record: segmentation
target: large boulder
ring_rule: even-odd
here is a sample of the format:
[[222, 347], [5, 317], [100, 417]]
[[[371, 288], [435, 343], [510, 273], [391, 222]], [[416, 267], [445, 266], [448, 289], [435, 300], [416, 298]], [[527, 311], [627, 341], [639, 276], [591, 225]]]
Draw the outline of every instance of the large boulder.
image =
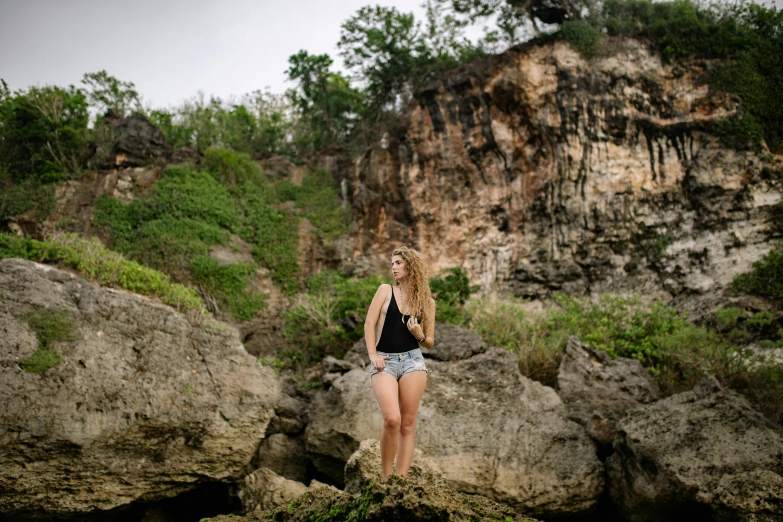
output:
[[783, 520], [783, 432], [751, 407], [743, 398], [719, 385], [713, 377], [705, 376], [692, 391], [681, 393], [636, 410], [619, 422], [614, 454], [607, 461], [611, 496], [626, 517], [633, 521], [680, 520], [684, 513], [699, 514], [701, 519], [744, 521], [764, 521]]
[[571, 336], [568, 341], [558, 372], [558, 393], [566, 405], [569, 417], [587, 428], [588, 432], [605, 452], [609, 453], [616, 434], [616, 422], [629, 412], [645, 404], [649, 404], [660, 398], [660, 390], [655, 380], [644, 368], [638, 360], [626, 358], [611, 359], [605, 352], [594, 349]]
[[242, 503], [243, 511], [247, 513], [263, 513], [279, 506], [284, 505], [306, 493], [308, 489], [303, 483], [281, 477], [268, 468], [260, 468], [246, 476], [239, 486], [238, 495]]
[[[554, 390], [521, 376], [516, 356], [502, 349], [490, 348], [484, 353], [456, 362], [428, 361], [429, 376], [417, 423], [417, 446], [432, 462], [449, 486], [461, 491], [480, 494], [508, 504], [525, 513], [567, 514], [584, 512], [594, 506], [603, 489], [603, 466], [596, 457], [594, 444], [579, 425], [567, 419], [564, 406]], [[379, 437], [382, 425], [380, 412], [370, 387], [368, 369], [355, 369], [335, 380], [331, 389], [316, 394], [311, 408], [310, 421], [305, 433], [308, 453], [317, 469], [340, 483], [344, 466], [362, 440]]]
[[[204, 483], [239, 481], [263, 437], [279, 395], [279, 382], [272, 369], [262, 367], [244, 351], [235, 328], [209, 321], [197, 327], [175, 310], [144, 297], [122, 291], [100, 288], [64, 271], [18, 259], [0, 260], [0, 324], [3, 331], [0, 352], [0, 515], [21, 516], [33, 511], [53, 518], [115, 508], [142, 499], [150, 501], [172, 497]], [[62, 361], [39, 374], [26, 371], [19, 365], [39, 349], [32, 324], [44, 325], [53, 312], [77, 334], [52, 345]]]

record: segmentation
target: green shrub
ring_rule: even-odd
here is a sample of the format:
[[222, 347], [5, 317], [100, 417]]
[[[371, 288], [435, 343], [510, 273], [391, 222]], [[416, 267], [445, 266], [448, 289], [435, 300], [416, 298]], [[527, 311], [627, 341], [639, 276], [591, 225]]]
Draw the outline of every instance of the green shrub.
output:
[[242, 263], [236, 263], [222, 266], [214, 259], [205, 256], [195, 257], [191, 263], [191, 268], [196, 282], [202, 289], [222, 306], [229, 309], [236, 320], [241, 322], [253, 318], [260, 309], [265, 305], [266, 295], [252, 289], [246, 290], [255, 270], [255, 266]]
[[34, 354], [20, 362], [20, 366], [23, 370], [33, 373], [43, 374], [48, 369], [58, 365], [61, 361], [60, 356], [53, 344], [54, 342], [75, 340], [77, 337], [72, 320], [68, 313], [64, 311], [40, 310], [25, 315], [23, 319], [36, 334], [38, 341], [38, 348]]
[[736, 277], [733, 282], [733, 288], [738, 291], [766, 298], [783, 307], [783, 244], [779, 244], [760, 260], [753, 264], [752, 270]]
[[430, 287], [436, 302], [436, 320], [454, 324], [461, 324], [464, 319], [462, 312], [464, 304], [470, 297], [471, 293], [478, 291], [479, 285], [471, 286], [467, 275], [462, 268], [449, 268], [444, 271], [445, 275], [435, 277], [430, 279]]
[[38, 222], [44, 221], [51, 213], [56, 205], [54, 184], [40, 184], [33, 180], [28, 180], [15, 184], [6, 179], [0, 173], [0, 187], [2, 187], [0, 194], [0, 222], [8, 217], [18, 215], [32, 210], [32, 218]]
[[[558, 368], [563, 350], [569, 336], [574, 335], [593, 347], [606, 351], [611, 357], [630, 357], [638, 359], [656, 379], [666, 395], [690, 389], [704, 372], [712, 373], [725, 385], [746, 394], [755, 405], [771, 416], [781, 408], [775, 401], [783, 394], [783, 384], [774, 370], [765, 365], [764, 358], [749, 350], [738, 347], [737, 341], [747, 342], [747, 333], [738, 327], [745, 314], [741, 309], [729, 308], [717, 312], [716, 320], [722, 330], [713, 330], [691, 323], [685, 315], [660, 303], [642, 303], [639, 298], [604, 295], [595, 301], [562, 295], [556, 295], [556, 306], [540, 314], [528, 314], [520, 301], [471, 300], [466, 305], [467, 324], [489, 344], [507, 349], [519, 355], [520, 369], [525, 375], [555, 387]], [[768, 326], [769, 318], [762, 314], [757, 323]]]
[[[203, 261], [198, 266], [199, 274], [194, 274], [193, 260], [208, 255], [215, 244], [227, 244], [231, 233], [237, 234], [252, 245], [254, 257], [273, 271], [273, 279], [289, 293], [298, 291], [297, 230], [291, 218], [273, 209], [268, 201], [275, 192], [262, 176], [260, 169], [247, 157], [222, 149], [208, 149], [205, 171], [196, 171], [186, 165], [168, 168], [148, 199], [137, 199], [128, 204], [106, 198], [97, 201], [94, 223], [110, 232], [114, 247], [138, 261], [166, 272], [180, 282], [189, 282], [205, 275]], [[240, 317], [247, 318], [250, 311], [259, 309], [263, 300], [260, 295], [238, 293], [235, 287], [218, 288], [213, 286], [209, 289], [210, 294]], [[238, 284], [235, 278], [239, 273], [253, 272], [249, 266], [220, 270], [221, 276], [211, 275], [208, 280], [214, 283]], [[236, 184], [230, 190], [218, 180]]]
[[65, 234], [53, 237], [43, 242], [27, 238], [20, 238], [0, 233], [0, 258], [17, 257], [43, 263], [58, 264], [77, 270], [84, 278], [102, 285], [123, 288], [140, 294], [157, 297], [163, 302], [179, 309], [194, 310], [202, 314], [205, 312], [200, 299], [193, 289], [171, 282], [167, 275], [124, 258], [118, 253], [108, 250], [97, 238], [87, 239], [81, 238], [74, 234]]
[[221, 185], [232, 187], [249, 182], [261, 185], [265, 182], [261, 168], [251, 158], [248, 154], [234, 151], [220, 147], [210, 147], [204, 153], [204, 159], [202, 163], [202, 168], [216, 179]]
[[593, 57], [598, 53], [601, 37], [600, 33], [593, 25], [588, 22], [580, 20], [574, 21], [567, 21], [562, 24], [556, 34], [557, 38], [569, 43], [581, 54], [587, 58]]
[[304, 176], [301, 187], [296, 186], [286, 180], [277, 181], [278, 192], [282, 201], [294, 201], [297, 208], [301, 210], [327, 242], [331, 241], [348, 232], [351, 214], [350, 208], [342, 204], [338, 190], [330, 173], [322, 168]]
[[334, 271], [325, 271], [312, 275], [307, 281], [308, 293], [300, 295], [297, 302], [286, 313], [283, 334], [300, 350], [294, 354], [289, 354], [296, 363], [306, 367], [318, 362], [327, 355], [342, 356], [347, 349], [364, 335], [364, 322], [368, 308], [376, 291], [382, 282], [379, 277], [347, 278]]

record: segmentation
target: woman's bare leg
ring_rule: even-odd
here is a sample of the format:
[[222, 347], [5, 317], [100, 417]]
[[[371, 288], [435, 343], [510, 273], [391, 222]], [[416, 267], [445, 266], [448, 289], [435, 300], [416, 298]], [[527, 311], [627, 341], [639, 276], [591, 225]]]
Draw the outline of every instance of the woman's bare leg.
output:
[[399, 383], [399, 404], [401, 419], [399, 434], [399, 444], [396, 457], [397, 471], [400, 475], [407, 476], [413, 458], [415, 434], [415, 424], [419, 406], [426, 385], [427, 371], [414, 371], [401, 376]]
[[377, 373], [372, 376], [372, 386], [383, 417], [383, 426], [380, 441], [380, 446], [382, 466], [382, 480], [386, 479], [393, 471], [394, 460], [397, 453], [401, 419], [399, 399], [398, 383], [394, 376], [382, 373]]

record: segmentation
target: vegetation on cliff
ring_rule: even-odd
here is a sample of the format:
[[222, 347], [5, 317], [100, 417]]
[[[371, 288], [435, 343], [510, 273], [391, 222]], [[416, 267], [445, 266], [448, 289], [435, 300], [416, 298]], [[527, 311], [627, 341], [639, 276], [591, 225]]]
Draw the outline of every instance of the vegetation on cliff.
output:
[[558, 369], [568, 337], [572, 335], [614, 357], [629, 357], [638, 359], [656, 378], [663, 392], [668, 395], [691, 389], [704, 372], [712, 374], [723, 384], [743, 394], [772, 419], [783, 422], [783, 366], [767, 359], [763, 352], [748, 347], [754, 342], [762, 346], [783, 348], [783, 331], [777, 330], [774, 316], [768, 312], [749, 313], [735, 306], [718, 310], [712, 320], [704, 324], [694, 324], [685, 314], [660, 302], [644, 302], [638, 295], [630, 297], [603, 295], [596, 301], [562, 294], [556, 295], [554, 305], [541, 312], [530, 312], [521, 301], [477, 299], [468, 303], [460, 322], [479, 333], [488, 344], [505, 348], [518, 354], [521, 373], [551, 386], [556, 386]]

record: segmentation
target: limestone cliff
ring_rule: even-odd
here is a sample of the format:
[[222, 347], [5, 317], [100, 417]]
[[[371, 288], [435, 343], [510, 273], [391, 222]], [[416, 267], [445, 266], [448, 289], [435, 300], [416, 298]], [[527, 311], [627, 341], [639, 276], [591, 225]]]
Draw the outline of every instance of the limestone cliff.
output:
[[438, 268], [460, 266], [486, 291], [538, 297], [553, 291], [580, 293], [630, 290], [665, 299], [687, 295], [704, 295], [723, 287], [769, 250], [781, 233], [781, 157], [725, 148], [720, 142], [716, 122], [742, 110], [738, 99], [709, 88], [706, 76], [715, 63], [702, 61], [668, 65], [654, 52], [636, 40], [618, 40], [611, 55], [587, 61], [565, 42], [521, 46], [455, 71], [416, 93], [404, 127], [358, 158], [347, 175], [354, 212], [353, 258], [356, 266], [384, 266], [392, 247], [400, 243], [413, 244]]

